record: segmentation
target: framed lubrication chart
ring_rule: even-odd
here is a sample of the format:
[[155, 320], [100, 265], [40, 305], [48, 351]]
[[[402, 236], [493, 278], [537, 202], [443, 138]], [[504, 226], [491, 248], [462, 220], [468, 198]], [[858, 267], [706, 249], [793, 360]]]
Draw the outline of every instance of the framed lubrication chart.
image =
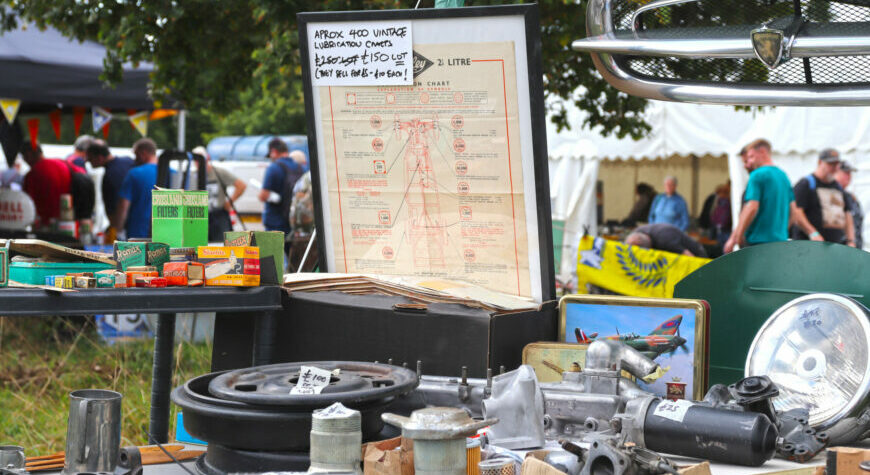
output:
[[307, 13], [298, 14], [312, 178], [322, 270], [328, 272], [396, 275], [464, 281], [541, 302], [555, 299], [552, 239], [538, 12], [534, 4], [467, 8]]

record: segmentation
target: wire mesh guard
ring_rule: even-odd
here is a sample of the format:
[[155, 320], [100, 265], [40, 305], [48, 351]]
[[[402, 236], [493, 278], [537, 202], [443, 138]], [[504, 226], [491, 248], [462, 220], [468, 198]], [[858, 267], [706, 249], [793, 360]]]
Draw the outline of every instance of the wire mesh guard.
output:
[[[636, 32], [632, 32], [632, 15], [639, 7], [648, 4], [650, 0], [616, 0], [614, 6], [612, 19], [617, 35], [642, 38], [701, 40], [705, 38], [748, 38], [752, 30], [763, 25], [784, 29], [797, 14], [806, 21], [799, 35], [835, 34], [839, 36], [867, 36], [870, 32], [870, 0], [740, 0], [702, 0], [657, 8], [641, 13], [638, 18]], [[804, 86], [808, 84], [827, 85], [853, 85], [870, 83], [870, 55], [860, 56], [821, 57], [789, 59], [772, 71], [757, 59], [724, 58], [626, 57], [622, 59], [628, 69], [638, 76], [661, 80]]]
[[515, 464], [512, 459], [505, 457], [496, 457], [479, 462], [479, 471], [480, 475], [515, 475]]

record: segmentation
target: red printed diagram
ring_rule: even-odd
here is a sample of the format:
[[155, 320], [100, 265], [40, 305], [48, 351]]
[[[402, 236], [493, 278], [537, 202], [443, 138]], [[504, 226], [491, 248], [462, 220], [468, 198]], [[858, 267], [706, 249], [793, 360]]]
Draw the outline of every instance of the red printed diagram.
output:
[[407, 239], [412, 251], [415, 266], [429, 267], [446, 265], [444, 251], [447, 241], [446, 232], [439, 220], [441, 210], [430, 152], [429, 140], [437, 141], [439, 129], [437, 119], [413, 119], [402, 122], [397, 116], [394, 123], [394, 132], [401, 138], [408, 137], [403, 159], [405, 181], [407, 188], [405, 203], [408, 218], [406, 232]]

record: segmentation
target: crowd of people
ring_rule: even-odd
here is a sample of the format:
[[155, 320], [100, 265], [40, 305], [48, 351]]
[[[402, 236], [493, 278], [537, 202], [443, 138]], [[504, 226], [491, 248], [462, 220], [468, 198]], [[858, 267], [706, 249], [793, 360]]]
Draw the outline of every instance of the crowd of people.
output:
[[[151, 193], [158, 180], [158, 146], [151, 138], [142, 138], [131, 146], [134, 157], [114, 156], [106, 141], [85, 135], [75, 141], [73, 153], [63, 159], [49, 159], [44, 156], [41, 146], [27, 142], [22, 145], [21, 156], [30, 169], [22, 178], [18, 167], [9, 167], [0, 177], [0, 187], [22, 189], [34, 200], [37, 217], [34, 229], [51, 229], [61, 217], [61, 195], [70, 195], [73, 202], [90, 209], [76, 213], [76, 220], [92, 218], [94, 211], [93, 197], [96, 191], [91, 189], [91, 199], [77, 188], [80, 179], [89, 180], [86, 163], [92, 168], [104, 168], [100, 189], [104, 210], [109, 223], [104, 232], [104, 242], [111, 243], [117, 239], [148, 238], [151, 232]], [[266, 170], [259, 198], [264, 204], [263, 223], [266, 230], [281, 231], [292, 237], [294, 230], [310, 233], [313, 227], [313, 206], [310, 199], [310, 182], [307, 156], [301, 151], [290, 151], [284, 141], [276, 137], [268, 143], [268, 158], [272, 161]], [[206, 158], [206, 186], [209, 198], [209, 242], [221, 242], [225, 231], [232, 230], [232, 205], [247, 189], [246, 183], [228, 170], [213, 163], [204, 147], [198, 146], [192, 152]], [[288, 249], [293, 241], [288, 239]]]
[[[741, 209], [737, 222], [732, 224], [730, 183], [722, 184], [705, 200], [698, 223], [725, 253], [749, 246], [792, 239], [801, 240], [827, 241], [862, 248], [863, 212], [859, 202], [852, 193], [846, 190], [856, 169], [842, 158], [836, 149], [825, 149], [819, 155], [816, 168], [793, 186], [785, 173], [773, 164], [771, 143], [764, 139], [758, 139], [743, 147], [739, 154], [749, 177], [741, 202]], [[677, 179], [668, 176], [664, 181], [664, 193], [656, 194], [650, 185], [643, 183], [637, 185], [635, 205], [623, 224], [633, 226], [644, 221], [648, 223], [635, 229], [625, 240], [627, 244], [696, 256], [706, 257], [705, 249], [685, 233], [689, 226], [689, 215], [685, 200], [676, 192]]]

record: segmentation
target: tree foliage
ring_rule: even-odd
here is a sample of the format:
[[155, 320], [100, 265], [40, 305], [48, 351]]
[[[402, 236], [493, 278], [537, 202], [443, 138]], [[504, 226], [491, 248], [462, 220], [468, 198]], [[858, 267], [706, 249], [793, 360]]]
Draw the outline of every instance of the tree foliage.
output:
[[[301, 72], [296, 13], [306, 11], [330, 11], [413, 8], [416, 0], [156, 0], [0, 0], [0, 25], [9, 29], [18, 19], [33, 22], [42, 27], [50, 26], [73, 38], [96, 40], [107, 47], [103, 80], [120, 81], [123, 62], [153, 62], [156, 68], [151, 79], [152, 95], [167, 108], [179, 103], [190, 111], [198, 127], [211, 128], [219, 133], [286, 133], [303, 131], [305, 125], [301, 89]], [[542, 55], [545, 89], [553, 121], [561, 128], [581, 125], [567, 123], [567, 104], [572, 103], [587, 113], [586, 126], [602, 126], [602, 132], [638, 138], [650, 129], [641, 116], [647, 102], [612, 89], [597, 73], [589, 55], [573, 52], [570, 47], [572, 40], [585, 36], [585, 1], [540, 0]], [[501, 0], [466, 0], [466, 6], [513, 3]], [[422, 0], [421, 7], [432, 7], [435, 0]]]

